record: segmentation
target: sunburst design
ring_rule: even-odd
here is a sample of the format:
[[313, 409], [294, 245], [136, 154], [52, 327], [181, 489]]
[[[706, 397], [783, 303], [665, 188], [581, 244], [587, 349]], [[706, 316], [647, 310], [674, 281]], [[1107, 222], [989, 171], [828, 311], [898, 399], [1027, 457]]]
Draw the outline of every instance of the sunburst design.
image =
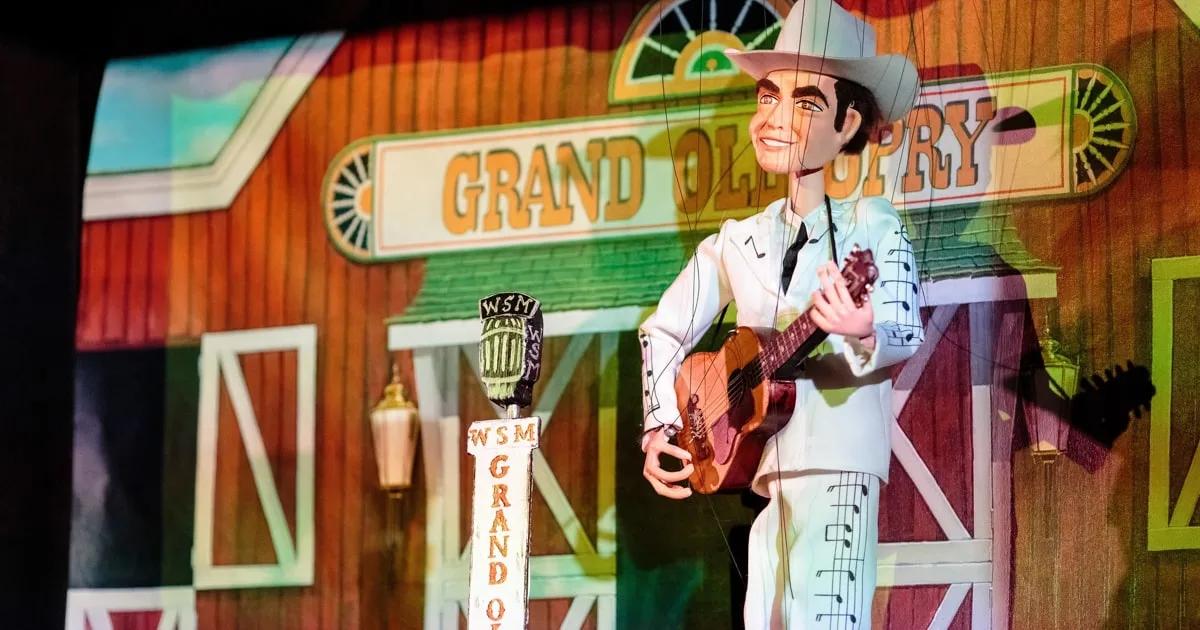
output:
[[614, 67], [610, 95], [613, 103], [712, 93], [749, 86], [753, 83], [724, 56], [724, 49], [757, 50], [772, 48], [779, 34], [783, 19], [792, 5], [792, 0], [661, 0], [647, 6], [627, 36]]
[[1132, 154], [1132, 142], [1136, 132], [1136, 123], [1131, 93], [1118, 78], [1100, 68], [1083, 68], [1076, 72], [1073, 116], [1071, 120], [1071, 138], [1073, 186], [1076, 193], [1087, 193], [1104, 187], [1122, 170]]
[[371, 230], [373, 211], [371, 165], [371, 144], [365, 144], [347, 151], [332, 166], [325, 193], [325, 216], [328, 233], [335, 244], [342, 252], [355, 259], [367, 259], [370, 254]]

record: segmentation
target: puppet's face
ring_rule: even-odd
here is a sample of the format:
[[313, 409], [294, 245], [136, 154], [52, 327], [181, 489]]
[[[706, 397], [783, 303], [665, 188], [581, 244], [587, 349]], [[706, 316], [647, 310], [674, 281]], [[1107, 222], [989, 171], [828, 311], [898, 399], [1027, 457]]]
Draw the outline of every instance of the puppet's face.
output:
[[858, 129], [861, 119], [857, 112], [852, 109], [848, 110], [840, 132], [834, 129], [834, 124], [837, 108], [834, 77], [813, 73], [786, 70], [773, 72], [758, 82], [757, 97], [757, 110], [750, 122], [750, 134], [759, 164], [765, 171], [778, 174], [793, 173], [805, 169], [821, 168], [833, 160]]

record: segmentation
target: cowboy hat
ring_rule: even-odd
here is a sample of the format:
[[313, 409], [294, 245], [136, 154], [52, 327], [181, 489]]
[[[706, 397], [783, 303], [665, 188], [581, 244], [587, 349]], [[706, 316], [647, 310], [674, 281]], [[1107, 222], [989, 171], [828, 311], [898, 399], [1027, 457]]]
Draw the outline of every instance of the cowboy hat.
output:
[[860, 84], [874, 95], [879, 105], [884, 124], [891, 123], [907, 115], [914, 105], [919, 84], [917, 70], [906, 56], [897, 54], [877, 55], [874, 29], [831, 0], [797, 0], [785, 20], [773, 50], [758, 50], [746, 51], [727, 49], [725, 55], [743, 71], [758, 80], [777, 70], [814, 72], [848, 80]]

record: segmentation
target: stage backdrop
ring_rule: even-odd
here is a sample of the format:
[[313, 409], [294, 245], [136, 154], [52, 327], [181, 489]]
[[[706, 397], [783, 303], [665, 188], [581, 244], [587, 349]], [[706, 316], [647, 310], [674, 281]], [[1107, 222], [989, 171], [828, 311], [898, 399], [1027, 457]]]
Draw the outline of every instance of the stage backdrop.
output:
[[[111, 64], [101, 90], [86, 189], [78, 332], [75, 492], [67, 628], [464, 628], [473, 463], [464, 446], [467, 425], [496, 416], [477, 379], [478, 299], [496, 291], [520, 290], [538, 297], [547, 316], [544, 366], [533, 404], [545, 427], [534, 464], [530, 628], [739, 627], [747, 529], [759, 505], [747, 495], [659, 499], [642, 479], [640, 350], [634, 331], [698, 242], [727, 218], [748, 217], [784, 193], [786, 182], [758, 171], [746, 136], [754, 89], [720, 51], [771, 47], [792, 1], [616, 0], [396, 27], [367, 35], [315, 34]], [[1185, 628], [1200, 625], [1200, 435], [1199, 310], [1200, 298], [1200, 165], [1187, 137], [1200, 112], [1200, 33], [1185, 9], [1168, 0], [1120, 0], [1059, 3], [847, 0], [843, 5], [875, 26], [880, 51], [908, 54], [922, 72], [919, 106], [860, 158], [840, 159], [825, 176], [835, 198], [883, 194], [902, 211], [920, 275], [919, 300], [896, 305], [921, 352], [895, 371], [894, 466], [881, 503], [880, 588], [872, 604], [877, 628]], [[422, 412], [421, 443], [412, 490], [400, 500], [380, 491], [369, 417], [394, 364]]]

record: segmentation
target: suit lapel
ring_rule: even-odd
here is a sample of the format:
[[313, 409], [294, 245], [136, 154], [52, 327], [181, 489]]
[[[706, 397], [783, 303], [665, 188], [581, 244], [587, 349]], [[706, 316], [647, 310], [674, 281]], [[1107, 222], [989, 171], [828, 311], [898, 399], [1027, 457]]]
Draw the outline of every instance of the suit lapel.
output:
[[[730, 242], [736, 252], [738, 264], [730, 268], [729, 272], [738, 275], [742, 281], [752, 279], [768, 289], [778, 289], [777, 278], [781, 255], [777, 243], [772, 242], [769, 230], [765, 227], [768, 221], [763, 219], [757, 219], [737, 230]], [[775, 286], [771, 284], [772, 276], [776, 278]]]

